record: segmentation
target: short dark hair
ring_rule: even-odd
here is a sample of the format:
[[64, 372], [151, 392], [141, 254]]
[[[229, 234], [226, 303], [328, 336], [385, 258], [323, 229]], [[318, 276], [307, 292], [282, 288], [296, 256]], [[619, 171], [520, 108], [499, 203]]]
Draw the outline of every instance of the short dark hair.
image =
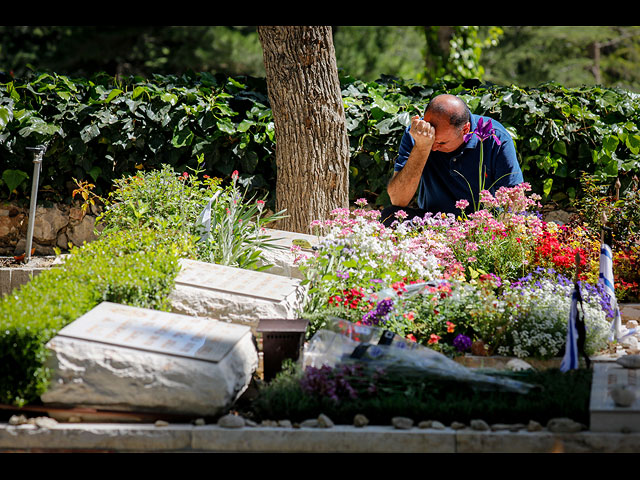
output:
[[[427, 112], [429, 112], [442, 115], [448, 118], [450, 124], [454, 127], [460, 129], [468, 122], [471, 120], [471, 113], [465, 102], [461, 99], [452, 95], [442, 94], [444, 95], [439, 95], [430, 100], [425, 110], [425, 116]], [[453, 97], [459, 105], [459, 108], [452, 109], [449, 105], [442, 101], [443, 96], [449, 97]]]

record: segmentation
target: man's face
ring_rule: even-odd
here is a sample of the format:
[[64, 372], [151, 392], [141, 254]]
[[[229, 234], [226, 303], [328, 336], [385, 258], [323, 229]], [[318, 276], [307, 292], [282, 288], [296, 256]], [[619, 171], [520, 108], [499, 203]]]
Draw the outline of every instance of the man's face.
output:
[[464, 142], [463, 136], [468, 133], [470, 129], [470, 124], [468, 121], [461, 129], [453, 127], [448, 121], [448, 120], [440, 116], [427, 113], [423, 119], [435, 127], [435, 140], [432, 146], [432, 151], [439, 151], [449, 153], [458, 149]]

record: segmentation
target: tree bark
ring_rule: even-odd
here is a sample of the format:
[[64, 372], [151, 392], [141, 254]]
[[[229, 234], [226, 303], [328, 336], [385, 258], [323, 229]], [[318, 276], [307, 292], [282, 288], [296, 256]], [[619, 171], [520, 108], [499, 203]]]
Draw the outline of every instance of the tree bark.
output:
[[289, 217], [278, 222], [277, 228], [309, 234], [311, 221], [327, 219], [332, 209], [349, 207], [349, 143], [331, 30], [331, 26], [258, 26], [258, 32], [263, 51], [268, 93], [274, 120], [277, 176], [276, 193], [276, 210], [286, 209]]

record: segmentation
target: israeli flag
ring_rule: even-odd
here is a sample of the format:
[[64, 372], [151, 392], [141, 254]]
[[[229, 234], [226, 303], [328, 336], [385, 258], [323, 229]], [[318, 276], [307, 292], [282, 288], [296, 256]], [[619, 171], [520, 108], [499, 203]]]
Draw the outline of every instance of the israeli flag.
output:
[[578, 368], [578, 333], [577, 322], [579, 313], [578, 312], [578, 303], [580, 296], [578, 289], [578, 285], [576, 285], [573, 292], [568, 323], [567, 335], [565, 353], [559, 369], [563, 372]]
[[601, 249], [599, 271], [599, 282], [603, 285], [605, 292], [609, 295], [611, 307], [614, 313], [614, 317], [611, 323], [609, 341], [618, 341], [625, 337], [634, 333], [636, 329], [628, 330], [622, 326], [620, 312], [615, 293], [613, 270], [613, 256], [611, 247], [606, 240], [602, 242]]

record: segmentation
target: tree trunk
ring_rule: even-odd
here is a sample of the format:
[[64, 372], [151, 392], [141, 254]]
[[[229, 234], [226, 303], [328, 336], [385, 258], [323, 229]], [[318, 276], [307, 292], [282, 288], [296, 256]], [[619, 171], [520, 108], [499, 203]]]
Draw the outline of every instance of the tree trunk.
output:
[[336, 208], [347, 208], [349, 200], [349, 144], [331, 30], [330, 26], [258, 26], [258, 32], [263, 51], [268, 93], [274, 120], [277, 170], [276, 203], [277, 210], [286, 209], [289, 217], [279, 222], [276, 228], [309, 234], [311, 220], [328, 218], [330, 211]]

